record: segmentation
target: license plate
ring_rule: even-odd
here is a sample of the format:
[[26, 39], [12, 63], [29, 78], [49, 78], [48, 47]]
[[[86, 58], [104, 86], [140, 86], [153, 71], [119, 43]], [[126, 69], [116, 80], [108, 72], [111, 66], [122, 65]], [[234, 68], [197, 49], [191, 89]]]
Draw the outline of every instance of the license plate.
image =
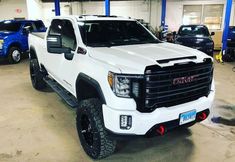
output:
[[193, 121], [196, 119], [196, 110], [193, 110], [180, 114], [180, 123], [178, 124], [182, 125]]

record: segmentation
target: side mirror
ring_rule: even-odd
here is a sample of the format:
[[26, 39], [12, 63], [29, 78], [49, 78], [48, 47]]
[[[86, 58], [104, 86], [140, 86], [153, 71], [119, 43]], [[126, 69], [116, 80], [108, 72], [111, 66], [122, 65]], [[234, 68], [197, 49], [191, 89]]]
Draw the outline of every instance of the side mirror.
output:
[[175, 30], [173, 33], [174, 36], [178, 34], [177, 33]]
[[211, 36], [215, 35], [215, 32], [211, 32]]
[[62, 47], [62, 40], [61, 35], [48, 35], [47, 40], [47, 51], [50, 53], [60, 54], [65, 53], [71, 53], [71, 49], [69, 48]]

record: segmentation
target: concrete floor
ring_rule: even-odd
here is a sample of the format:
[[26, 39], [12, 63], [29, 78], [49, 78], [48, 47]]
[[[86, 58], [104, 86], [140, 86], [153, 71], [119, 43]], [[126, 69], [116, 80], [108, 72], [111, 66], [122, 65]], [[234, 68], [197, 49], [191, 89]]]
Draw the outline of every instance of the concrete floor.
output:
[[[27, 60], [23, 60], [20, 64], [14, 65], [9, 65], [0, 61], [0, 158], [0, 162], [29, 162], [86, 162], [92, 161], [84, 152], [81, 146], [76, 132], [75, 121], [75, 114], [54, 92], [39, 92], [33, 89], [30, 81]], [[147, 162], [169, 162], [167, 161], [177, 162], [234, 162], [235, 160], [235, 73], [231, 70], [234, 65], [228, 64], [222, 65], [215, 62], [215, 75], [217, 92], [216, 93], [216, 99], [214, 107], [214, 116], [219, 117], [216, 124], [208, 120], [203, 123], [197, 124], [188, 130], [177, 130], [170, 132], [164, 136], [151, 138], [140, 138], [130, 141], [121, 142], [115, 154], [101, 161], [108, 162], [117, 162], [115, 161], [127, 162], [131, 161], [138, 162], [146, 161]]]

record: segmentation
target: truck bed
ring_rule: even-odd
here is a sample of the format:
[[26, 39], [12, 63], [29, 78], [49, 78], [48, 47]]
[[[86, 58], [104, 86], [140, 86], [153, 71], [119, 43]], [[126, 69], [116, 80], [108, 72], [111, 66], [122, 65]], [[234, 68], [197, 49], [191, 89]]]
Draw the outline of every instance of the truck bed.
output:
[[46, 32], [32, 32], [34, 33], [30, 33], [33, 35], [40, 38], [44, 39], [44, 38], [46, 34]]

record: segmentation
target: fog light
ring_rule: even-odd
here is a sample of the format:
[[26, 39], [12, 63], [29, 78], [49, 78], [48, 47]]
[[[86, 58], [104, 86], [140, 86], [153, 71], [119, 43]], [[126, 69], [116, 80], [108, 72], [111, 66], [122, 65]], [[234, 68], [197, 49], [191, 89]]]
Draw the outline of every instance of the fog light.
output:
[[125, 129], [129, 130], [132, 126], [132, 117], [128, 115], [121, 115], [120, 118], [120, 127], [121, 129]]

